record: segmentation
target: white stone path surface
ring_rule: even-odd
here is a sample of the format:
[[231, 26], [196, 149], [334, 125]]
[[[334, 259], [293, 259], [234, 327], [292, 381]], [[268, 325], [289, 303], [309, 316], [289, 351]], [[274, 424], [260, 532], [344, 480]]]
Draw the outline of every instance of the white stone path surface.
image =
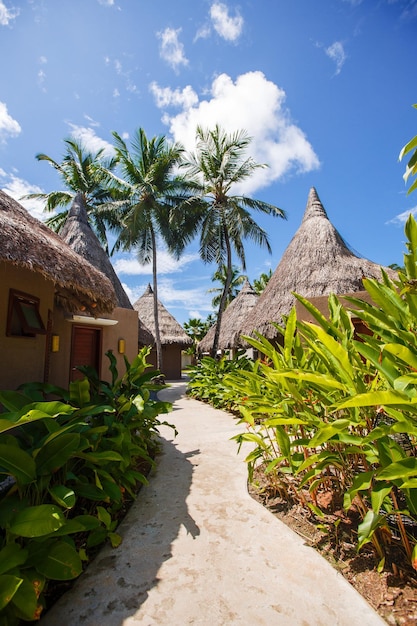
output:
[[104, 548], [72, 588], [41, 620], [41, 626], [227, 626], [231, 625], [258, 626], [381, 626], [385, 623], [357, 592], [311, 547], [248, 495], [245, 450], [238, 455], [236, 442], [229, 440], [242, 429], [230, 415], [184, 396], [187, 383], [180, 381], [160, 393], [159, 398], [174, 402], [174, 410], [166, 418], [177, 427], [179, 434], [175, 439], [170, 428], [161, 427], [163, 449], [149, 481], [119, 529], [124, 541], [118, 549]]

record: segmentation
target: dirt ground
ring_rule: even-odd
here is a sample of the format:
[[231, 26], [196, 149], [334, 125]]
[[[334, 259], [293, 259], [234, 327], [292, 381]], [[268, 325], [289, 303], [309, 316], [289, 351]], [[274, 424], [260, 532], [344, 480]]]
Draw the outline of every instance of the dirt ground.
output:
[[[251, 496], [268, 508], [275, 516], [300, 535], [306, 543], [321, 553], [358, 591], [388, 624], [395, 626], [417, 626], [417, 573], [408, 565], [399, 545], [393, 540], [388, 549], [388, 554], [384, 571], [378, 574], [376, 556], [372, 549], [366, 547], [358, 554], [355, 547], [356, 537], [355, 521], [346, 516], [342, 510], [329, 512], [320, 521], [320, 529], [317, 525], [317, 519], [314, 524], [308, 510], [298, 505], [291, 505], [276, 495], [264, 484], [260, 487], [263, 481], [255, 476], [254, 484], [248, 486]], [[326, 511], [326, 502], [320, 502], [320, 507]]]

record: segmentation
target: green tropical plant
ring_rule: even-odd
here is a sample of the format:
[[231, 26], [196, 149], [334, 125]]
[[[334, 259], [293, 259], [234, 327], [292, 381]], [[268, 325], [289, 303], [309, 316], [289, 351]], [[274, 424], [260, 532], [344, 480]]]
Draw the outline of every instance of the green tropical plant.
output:
[[[417, 189], [417, 135], [407, 143], [402, 149], [399, 156], [400, 162], [406, 154], [412, 153], [407, 164], [405, 173], [404, 173], [403, 177], [406, 183], [407, 183], [410, 176], [416, 178], [412, 183], [407, 192], [409, 194]], [[412, 106], [417, 109], [417, 103]]]
[[253, 287], [256, 293], [259, 295], [263, 292], [270, 279], [272, 276], [272, 270], [270, 269], [268, 270], [270, 271], [261, 273], [261, 274], [258, 279], [254, 279], [253, 283]]
[[254, 221], [250, 211], [257, 211], [264, 214], [285, 218], [284, 211], [263, 201], [233, 194], [234, 187], [248, 178], [259, 168], [264, 166], [245, 156], [251, 140], [245, 131], [228, 134], [217, 125], [211, 130], [198, 127], [196, 133], [197, 142], [196, 150], [183, 165], [190, 176], [198, 180], [201, 186], [200, 194], [195, 196], [188, 204], [192, 212], [198, 210], [198, 226], [200, 234], [200, 254], [204, 263], [215, 262], [219, 269], [224, 265], [227, 269], [227, 275], [218, 310], [215, 335], [210, 356], [216, 357], [223, 314], [232, 278], [233, 261], [232, 254], [234, 250], [245, 272], [245, 259], [244, 240], [249, 239], [271, 251], [267, 233]]
[[[349, 307], [344, 307], [335, 295], [328, 296], [328, 315], [324, 315], [305, 298], [295, 294], [314, 319], [314, 323], [297, 320], [295, 308], [277, 329], [283, 338], [283, 345], [275, 345], [259, 334], [256, 338], [244, 337], [263, 356], [251, 369], [231, 371], [215, 380], [215, 374], [198, 377], [199, 394], [210, 400], [211, 389], [224, 388], [214, 400], [233, 398], [240, 412], [243, 431], [235, 437], [238, 444], [249, 442], [254, 446], [247, 458], [250, 477], [260, 470], [267, 476], [272, 488], [287, 500], [294, 500], [306, 507], [322, 522], [321, 500], [344, 504], [348, 515], [358, 516], [358, 550], [371, 543], [378, 557], [378, 568], [384, 568], [386, 557], [396, 558], [389, 549], [390, 541], [400, 545], [412, 566], [417, 570], [417, 321], [417, 224], [411, 215], [406, 223], [407, 250], [404, 256], [404, 269], [395, 281], [382, 271], [381, 280], [365, 279], [363, 284], [374, 304], [349, 296]], [[209, 389], [204, 386], [207, 377]]]
[[[135, 497], [138, 485], [146, 483], [146, 477], [142, 470], [143, 461], [149, 466], [157, 444], [156, 437], [161, 422], [157, 415], [170, 411], [171, 405], [151, 397], [161, 386], [153, 381], [158, 372], [146, 371], [149, 348], [144, 348], [132, 362], [125, 361], [127, 371], [119, 377], [114, 356], [108, 352], [112, 382], [100, 381], [92, 368], [82, 368], [85, 378], [72, 382], [68, 391], [40, 383], [26, 384], [18, 391], [0, 391], [0, 401], [4, 409], [0, 421], [0, 474], [7, 478], [0, 485], [0, 623], [12, 626], [22, 620], [31, 621], [40, 617], [50, 580], [72, 580], [82, 572], [82, 561], [88, 560], [87, 551], [108, 539], [115, 548], [122, 541], [116, 530], [119, 512], [125, 505], [127, 499]], [[63, 397], [59, 400], [44, 400], [50, 394]]]
[[[217, 293], [212, 300], [212, 304], [213, 308], [218, 309], [228, 276], [227, 268], [225, 265], [221, 265], [212, 277], [212, 281], [218, 281], [221, 286], [212, 288], [208, 290], [208, 293]], [[240, 287], [246, 279], [246, 276], [241, 274], [239, 268], [233, 264], [229, 286], [229, 291], [226, 297], [226, 308], [234, 298], [238, 295]]]
[[[112, 171], [117, 163], [114, 157], [107, 157], [103, 148], [95, 152], [91, 151], [78, 140], [66, 138], [64, 142], [66, 150], [62, 162], [59, 163], [44, 153], [40, 153], [35, 156], [38, 161], [46, 161], [57, 171], [66, 189], [65, 191], [54, 191], [47, 193], [32, 193], [23, 197], [29, 199], [36, 199], [45, 201], [45, 210], [49, 212], [55, 211], [71, 204], [78, 192], [83, 194], [89, 220], [100, 242], [108, 253], [107, 233], [107, 227], [114, 225], [112, 221], [113, 215], [111, 208], [112, 198], [104, 183], [102, 170]], [[68, 209], [59, 212], [46, 220], [46, 224], [55, 231], [59, 233], [64, 225], [68, 215]]]

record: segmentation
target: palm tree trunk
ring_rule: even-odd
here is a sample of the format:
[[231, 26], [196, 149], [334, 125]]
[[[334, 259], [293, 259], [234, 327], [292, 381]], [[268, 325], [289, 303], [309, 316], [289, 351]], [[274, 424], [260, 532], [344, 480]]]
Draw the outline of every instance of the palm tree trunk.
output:
[[227, 270], [225, 283], [220, 302], [217, 318], [215, 334], [211, 351], [211, 357], [216, 359], [217, 355], [219, 341], [223, 314], [226, 307], [227, 298], [231, 283], [232, 277], [232, 255], [230, 241], [226, 227], [224, 233], [227, 255], [226, 270]]
[[160, 334], [159, 321], [158, 301], [157, 282], [157, 259], [156, 240], [154, 232], [152, 228], [151, 232], [152, 240], [152, 258], [153, 280], [153, 298], [154, 312], [155, 334], [155, 338], [157, 362], [157, 368], [162, 374], [163, 364], [162, 347]]

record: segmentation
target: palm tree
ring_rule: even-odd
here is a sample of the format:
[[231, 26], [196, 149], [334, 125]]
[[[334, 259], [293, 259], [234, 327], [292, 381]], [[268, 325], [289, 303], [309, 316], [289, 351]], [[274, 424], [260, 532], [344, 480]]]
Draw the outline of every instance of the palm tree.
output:
[[[23, 197], [29, 199], [38, 199], [46, 201], [45, 210], [51, 212], [70, 205], [78, 192], [83, 194], [87, 212], [90, 222], [100, 242], [108, 253], [108, 247], [106, 231], [107, 226], [112, 226], [113, 213], [111, 209], [112, 199], [108, 189], [104, 185], [102, 170], [111, 171], [117, 163], [114, 157], [105, 157], [104, 148], [92, 153], [79, 141], [70, 138], [64, 140], [66, 151], [61, 163], [57, 162], [48, 155], [40, 153], [35, 156], [38, 161], [46, 161], [57, 171], [66, 187], [66, 191], [53, 191], [49, 193], [38, 193], [30, 194]], [[53, 230], [59, 233], [67, 218], [69, 209], [61, 211], [46, 220], [46, 224]]]
[[272, 271], [273, 270], [269, 269], [268, 273], [262, 272], [258, 279], [254, 279], [253, 283], [253, 287], [256, 293], [259, 295], [263, 292], [270, 279], [272, 276]]
[[[221, 298], [228, 274], [226, 265], [221, 265], [213, 275], [212, 280], [219, 282], [221, 286], [212, 288], [208, 290], [208, 293], [216, 293], [216, 296], [212, 300], [212, 304], [213, 308], [218, 308], [220, 304]], [[229, 291], [226, 297], [226, 308], [230, 303], [239, 293], [239, 288], [247, 278], [245, 275], [240, 274], [239, 268], [233, 264], [232, 269], [232, 274], [229, 287]]]
[[[107, 172], [107, 181], [123, 199], [119, 200], [115, 218], [117, 238], [113, 250], [126, 250], [136, 249], [139, 262], [143, 264], [152, 262], [156, 351], [157, 355], [157, 369], [163, 370], [162, 352], [158, 313], [157, 267], [157, 245], [160, 240], [164, 241], [170, 251], [178, 258], [192, 235], [192, 229], [186, 230], [187, 223], [191, 223], [192, 214], [188, 216], [178, 208], [187, 196], [188, 183], [180, 176], [174, 174], [174, 170], [178, 165], [182, 157], [183, 149], [179, 143], [168, 145], [164, 136], [148, 139], [143, 129], [139, 128], [136, 132], [131, 143], [131, 152], [117, 132], [113, 132], [115, 151], [122, 178], [118, 177], [112, 172]], [[171, 228], [175, 216], [176, 228]]]
[[246, 271], [245, 254], [243, 240], [248, 238], [271, 252], [268, 235], [253, 219], [250, 212], [252, 210], [277, 217], [285, 218], [284, 211], [271, 204], [244, 196], [233, 195], [233, 186], [243, 181], [252, 175], [256, 169], [264, 166], [257, 163], [250, 157], [245, 158], [245, 153], [251, 139], [244, 130], [228, 134], [217, 125], [211, 130], [198, 127], [196, 133], [197, 144], [196, 149], [185, 164], [190, 175], [197, 178], [201, 182], [202, 192], [199, 198], [195, 198], [189, 206], [199, 206], [203, 208], [199, 223], [200, 233], [200, 255], [204, 263], [216, 262], [219, 270], [223, 264], [227, 269], [227, 276], [220, 301], [217, 318], [216, 331], [211, 352], [212, 356], [216, 356], [223, 312], [224, 312], [232, 278], [232, 248]]

